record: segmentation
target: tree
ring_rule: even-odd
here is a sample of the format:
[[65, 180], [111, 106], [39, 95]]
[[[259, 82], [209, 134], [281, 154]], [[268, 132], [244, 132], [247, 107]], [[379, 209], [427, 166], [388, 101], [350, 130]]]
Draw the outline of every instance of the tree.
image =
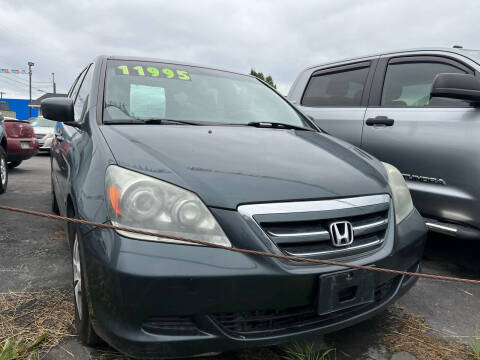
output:
[[271, 75], [268, 75], [266, 78], [263, 73], [259, 72], [256, 72], [252, 67], [250, 74], [266, 82], [274, 88], [277, 89], [276, 84], [275, 84]]

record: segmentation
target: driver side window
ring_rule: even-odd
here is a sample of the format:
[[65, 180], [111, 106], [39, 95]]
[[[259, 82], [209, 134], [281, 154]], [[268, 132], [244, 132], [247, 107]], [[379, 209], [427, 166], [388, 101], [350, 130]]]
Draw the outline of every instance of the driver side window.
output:
[[442, 73], [458, 73], [465, 74], [466, 71], [452, 65], [440, 62], [411, 62], [390, 63], [387, 68], [384, 83], [381, 102], [381, 107], [470, 107], [469, 102], [457, 99], [437, 98], [430, 99], [430, 93], [433, 82], [436, 75]]

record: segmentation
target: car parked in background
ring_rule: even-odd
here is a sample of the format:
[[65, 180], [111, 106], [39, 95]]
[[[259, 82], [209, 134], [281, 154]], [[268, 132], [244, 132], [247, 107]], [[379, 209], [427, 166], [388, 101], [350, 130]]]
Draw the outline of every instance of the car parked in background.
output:
[[4, 116], [0, 111], [0, 195], [6, 191], [8, 182], [8, 177], [7, 156], [8, 147], [7, 143], [7, 139], [4, 128]]
[[7, 154], [8, 167], [14, 168], [20, 165], [23, 161], [32, 157], [38, 153], [38, 143], [32, 126], [26, 121], [17, 120], [17, 119], [9, 117], [4, 117], [4, 125], [6, 134], [8, 141], [8, 150]]
[[76, 327], [80, 339], [88, 345], [97, 342], [99, 336], [120, 351], [141, 358], [183, 357], [248, 347], [273, 345], [313, 336], [345, 327], [374, 315], [408, 290], [416, 278], [349, 270], [336, 266], [309, 264], [231, 252], [225, 249], [194, 245], [182, 239], [194, 239], [221, 246], [324, 259], [403, 270], [418, 271], [426, 234], [424, 222], [413, 206], [404, 178], [392, 165], [384, 164], [345, 142], [324, 133], [276, 91], [255, 77], [208, 67], [161, 60], [101, 56], [85, 68], [76, 79], [67, 98], [44, 99], [41, 105], [44, 117], [58, 122], [51, 152], [53, 210], [65, 216], [164, 234], [159, 237], [71, 224], [66, 227], [72, 256]]
[[407, 50], [385, 53], [311, 66], [300, 73], [290, 90], [287, 98], [310, 117], [323, 129], [332, 135], [347, 141], [380, 159], [396, 166], [402, 173], [412, 193], [414, 203], [425, 219], [429, 229], [462, 238], [480, 240], [480, 187], [477, 182], [480, 177], [480, 143], [477, 138], [480, 131], [480, 51], [457, 48]]
[[37, 118], [30, 120], [30, 125], [34, 128], [35, 136], [38, 141], [39, 145], [39, 150], [42, 151], [49, 152], [51, 147], [52, 142], [54, 138], [54, 135], [56, 123], [57, 122], [46, 119], [42, 117], [37, 117]]

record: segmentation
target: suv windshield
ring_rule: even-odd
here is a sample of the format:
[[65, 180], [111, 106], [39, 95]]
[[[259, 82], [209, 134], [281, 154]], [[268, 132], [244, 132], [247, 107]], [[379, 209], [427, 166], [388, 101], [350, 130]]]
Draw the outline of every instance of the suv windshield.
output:
[[121, 61], [108, 61], [104, 101], [104, 122], [127, 123], [143, 123], [153, 119], [162, 119], [203, 124], [226, 124], [247, 125], [253, 123], [279, 123], [313, 130], [311, 123], [296, 111], [279, 95], [267, 86], [254, 78], [228, 72], [197, 67], [153, 62]]
[[56, 122], [51, 120], [49, 120], [42, 118], [38, 118], [31, 120], [30, 123], [33, 127], [54, 127], [56, 126]]

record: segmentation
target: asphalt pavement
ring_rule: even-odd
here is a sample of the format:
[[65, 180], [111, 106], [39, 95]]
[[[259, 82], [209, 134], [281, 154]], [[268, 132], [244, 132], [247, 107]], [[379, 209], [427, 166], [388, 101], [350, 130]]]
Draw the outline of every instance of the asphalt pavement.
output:
[[[411, 338], [417, 337], [417, 342], [427, 342], [432, 346], [455, 347], [457, 343], [469, 344], [480, 324], [480, 286], [420, 279], [410, 291], [387, 311], [368, 321], [315, 340], [319, 349], [335, 347], [338, 359], [393, 360], [423, 359], [418, 349], [407, 344], [398, 343], [398, 338], [415, 324], [423, 323], [428, 330], [408, 333]], [[64, 224], [54, 220], [8, 212], [0, 210], [0, 293], [11, 291], [28, 291], [47, 290], [51, 288], [71, 289], [71, 262], [68, 246], [63, 232]], [[50, 184], [50, 158], [45, 155], [39, 155], [23, 163], [17, 168], [10, 171], [8, 192], [0, 196], [0, 204], [46, 212], [50, 212], [51, 205]], [[424, 272], [458, 277], [480, 278], [480, 242], [464, 242], [451, 238], [430, 234], [422, 266]], [[49, 359], [86, 359], [95, 357], [96, 352], [81, 345], [71, 336], [63, 342], [62, 346], [50, 350]], [[217, 359], [280, 358], [277, 349], [260, 349], [252, 351], [220, 355]], [[388, 338], [389, 334], [398, 334], [397, 338]]]

